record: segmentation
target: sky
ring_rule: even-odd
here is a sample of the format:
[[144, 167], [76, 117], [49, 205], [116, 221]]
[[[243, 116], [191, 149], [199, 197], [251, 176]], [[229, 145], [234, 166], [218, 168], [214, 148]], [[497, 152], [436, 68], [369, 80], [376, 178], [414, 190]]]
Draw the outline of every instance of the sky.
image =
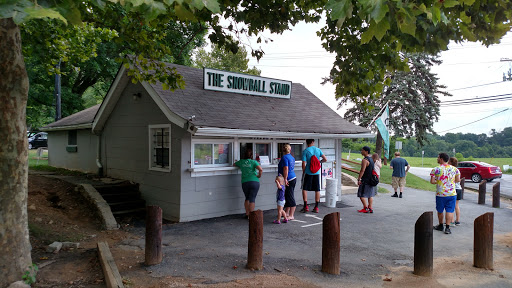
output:
[[[315, 33], [323, 27], [323, 23], [313, 24], [298, 23], [291, 31], [287, 31], [280, 35], [265, 34], [274, 41], [257, 45], [255, 41], [246, 40], [255, 48], [261, 47], [266, 54], [259, 62], [253, 58], [248, 62], [250, 67], [255, 66], [262, 71], [261, 76], [291, 81], [303, 85], [330, 107], [342, 116], [349, 106], [342, 107], [337, 110], [337, 102], [334, 95], [335, 87], [331, 84], [321, 85], [322, 78], [328, 76], [336, 55], [327, 52], [322, 48], [320, 39]], [[447, 86], [446, 91], [452, 93], [452, 97], [440, 97], [441, 102], [491, 96], [512, 93], [512, 81], [502, 82], [503, 74], [512, 66], [512, 62], [500, 62], [501, 57], [512, 60], [512, 31], [503, 38], [501, 43], [487, 48], [479, 43], [449, 44], [449, 50], [441, 53], [442, 64], [431, 69], [438, 75], [439, 83]], [[439, 121], [434, 124], [434, 129], [438, 134], [453, 133], [464, 133], [489, 134], [492, 128], [501, 131], [506, 127], [512, 126], [512, 98], [506, 101], [442, 107]], [[502, 111], [507, 108], [511, 109], [480, 121], [467, 125], [469, 123]], [[495, 83], [490, 85], [483, 84]]]

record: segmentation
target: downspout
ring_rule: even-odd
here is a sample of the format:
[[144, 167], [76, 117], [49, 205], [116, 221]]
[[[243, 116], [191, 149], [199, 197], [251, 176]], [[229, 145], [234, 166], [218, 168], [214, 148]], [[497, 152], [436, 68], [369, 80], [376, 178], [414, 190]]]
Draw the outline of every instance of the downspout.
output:
[[101, 143], [102, 135], [101, 133], [97, 135], [98, 137], [97, 151], [96, 164], [98, 168], [98, 173], [97, 173], [99, 177], [103, 177], [103, 166], [101, 162]]

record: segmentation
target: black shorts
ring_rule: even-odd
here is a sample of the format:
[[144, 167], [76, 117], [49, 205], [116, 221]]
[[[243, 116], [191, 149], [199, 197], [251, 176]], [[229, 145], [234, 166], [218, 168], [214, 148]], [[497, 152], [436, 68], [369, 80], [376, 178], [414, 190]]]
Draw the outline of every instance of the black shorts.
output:
[[242, 188], [245, 195], [245, 200], [251, 202], [249, 203], [254, 203], [260, 186], [260, 182], [254, 181], [250, 181], [242, 183]]
[[287, 187], [286, 185], [285, 196], [285, 203], [284, 207], [295, 207], [296, 205], [296, 203], [294, 197], [294, 192], [296, 184], [296, 179], [295, 179], [288, 181], [289, 185]]
[[320, 176], [319, 174], [315, 175], [303, 174], [302, 185], [302, 190], [311, 191], [320, 191]]
[[456, 200], [462, 200], [462, 189], [456, 189], [457, 196]]

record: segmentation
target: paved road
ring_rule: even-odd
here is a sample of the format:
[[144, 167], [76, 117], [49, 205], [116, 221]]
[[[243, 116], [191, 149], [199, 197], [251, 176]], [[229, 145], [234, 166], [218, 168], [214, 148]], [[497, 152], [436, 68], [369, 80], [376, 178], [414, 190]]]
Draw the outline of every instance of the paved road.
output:
[[[488, 193], [492, 192], [492, 187], [495, 183], [500, 182], [500, 193], [506, 197], [512, 200], [512, 175], [504, 174], [501, 179], [496, 179], [491, 182], [486, 184], [486, 190]], [[418, 167], [411, 167], [410, 172], [411, 173], [419, 177], [428, 181], [430, 180], [430, 172], [432, 168]], [[466, 180], [465, 187], [473, 188], [474, 189], [478, 189], [479, 183], [475, 183], [470, 180]]]

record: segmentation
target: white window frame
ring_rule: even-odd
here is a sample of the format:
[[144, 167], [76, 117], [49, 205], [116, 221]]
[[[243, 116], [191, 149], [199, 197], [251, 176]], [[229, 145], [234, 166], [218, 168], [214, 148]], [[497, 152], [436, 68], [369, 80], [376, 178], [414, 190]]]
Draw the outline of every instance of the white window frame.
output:
[[242, 155], [240, 153], [240, 145], [246, 143], [248, 143], [253, 144], [253, 160], [257, 160], [255, 158], [254, 144], [265, 144], [269, 144], [270, 148], [269, 159], [270, 165], [274, 164], [273, 159], [277, 157], [276, 150], [274, 146], [275, 140], [269, 139], [239, 139], [238, 144], [238, 159], [241, 159]]
[[[194, 168], [208, 168], [225, 167], [229, 167], [233, 165], [234, 159], [234, 152], [235, 140], [233, 139], [193, 139], [191, 143], [191, 167]], [[215, 164], [212, 157], [212, 164], [208, 164], [198, 165], [195, 164], [195, 145], [197, 144], [211, 144], [212, 146], [212, 156], [213, 158], [213, 153], [214, 145], [217, 144], [230, 144], [231, 146], [231, 161], [230, 163], [222, 164]]]
[[[171, 170], [171, 137], [172, 133], [171, 128], [172, 124], [159, 124], [157, 125], [148, 125], [148, 131], [149, 163], [149, 170], [155, 171], [166, 172], [170, 172]], [[152, 134], [153, 129], [160, 129], [162, 128], [167, 128], [169, 131], [168, 147], [169, 151], [169, 166], [167, 167], [158, 167], [154, 166], [153, 155], [153, 150], [157, 147], [154, 147], [153, 142], [153, 132]]]

